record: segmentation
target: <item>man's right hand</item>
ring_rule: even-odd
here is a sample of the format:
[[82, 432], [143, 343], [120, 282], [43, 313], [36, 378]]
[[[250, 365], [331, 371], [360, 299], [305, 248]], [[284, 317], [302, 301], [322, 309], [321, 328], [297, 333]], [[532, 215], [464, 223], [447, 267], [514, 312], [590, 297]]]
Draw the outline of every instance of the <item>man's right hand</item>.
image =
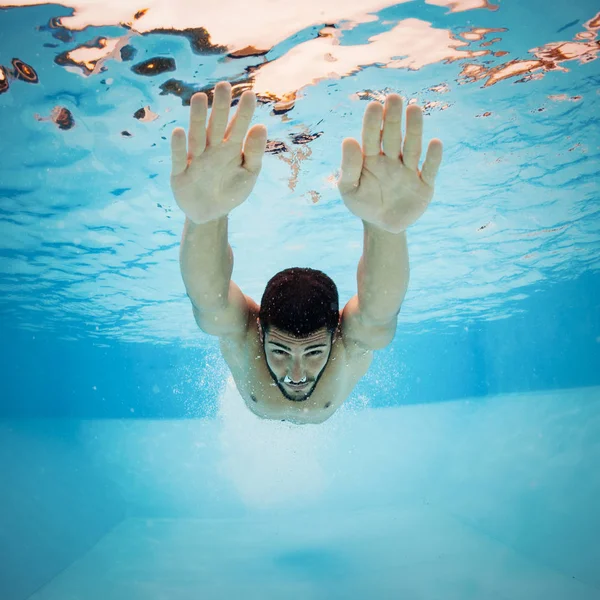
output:
[[187, 149], [185, 130], [180, 127], [173, 130], [171, 142], [172, 158], [171, 188], [178, 205], [193, 223], [202, 224], [219, 219], [244, 202], [251, 193], [260, 172], [266, 145], [267, 131], [265, 125], [255, 125], [248, 131], [256, 105], [256, 97], [252, 91], [245, 91], [241, 96], [236, 113], [228, 126], [228, 119], [231, 102], [231, 85], [223, 80], [217, 84], [214, 91], [212, 110], [207, 129], [206, 122], [208, 103], [206, 93], [195, 93], [191, 99], [190, 122]]

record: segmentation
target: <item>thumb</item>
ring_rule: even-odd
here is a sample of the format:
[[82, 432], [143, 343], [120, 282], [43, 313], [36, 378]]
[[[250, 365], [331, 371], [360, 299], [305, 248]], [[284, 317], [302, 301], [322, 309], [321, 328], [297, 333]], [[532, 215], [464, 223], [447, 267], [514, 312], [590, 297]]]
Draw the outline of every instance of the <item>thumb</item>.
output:
[[267, 138], [267, 130], [264, 125], [259, 124], [252, 127], [249, 131], [246, 137], [243, 149], [243, 167], [250, 172], [256, 174], [260, 172], [265, 151]]
[[348, 191], [357, 186], [361, 175], [363, 163], [363, 156], [361, 147], [358, 141], [353, 138], [345, 138], [342, 144], [342, 156], [341, 173], [338, 182], [338, 187], [344, 191]]

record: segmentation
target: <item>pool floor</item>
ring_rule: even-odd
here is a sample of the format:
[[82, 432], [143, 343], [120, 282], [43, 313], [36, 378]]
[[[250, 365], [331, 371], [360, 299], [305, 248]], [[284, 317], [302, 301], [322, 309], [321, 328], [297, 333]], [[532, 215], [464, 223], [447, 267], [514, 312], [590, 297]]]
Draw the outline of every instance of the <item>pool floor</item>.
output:
[[538, 563], [462, 523], [451, 516], [423, 506], [396, 509], [292, 515], [288, 518], [232, 519], [125, 519], [84, 555], [32, 596], [30, 600], [160, 600], [188, 600], [194, 598], [221, 600], [232, 598], [263, 599], [349, 599], [353, 598], [427, 600], [441, 599], [450, 600], [533, 600], [598, 600], [598, 590]]
[[378, 409], [353, 408], [320, 426], [299, 427], [256, 419], [236, 397], [222, 397], [217, 418], [177, 420], [0, 420], [0, 471], [3, 475], [0, 536], [0, 597], [4, 600], [112, 600], [281, 599], [532, 600], [600, 599], [598, 498], [600, 494], [600, 387], [590, 387]]

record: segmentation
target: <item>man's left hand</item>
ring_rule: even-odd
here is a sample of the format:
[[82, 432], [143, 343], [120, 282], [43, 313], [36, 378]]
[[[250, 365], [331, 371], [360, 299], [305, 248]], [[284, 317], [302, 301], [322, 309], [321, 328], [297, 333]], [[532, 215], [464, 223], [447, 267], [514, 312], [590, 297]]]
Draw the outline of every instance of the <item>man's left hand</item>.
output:
[[425, 211], [433, 196], [435, 179], [442, 157], [442, 142], [436, 138], [430, 141], [422, 169], [418, 169], [422, 146], [423, 118], [421, 108], [416, 105], [409, 105], [406, 111], [406, 131], [403, 144], [401, 127], [403, 107], [402, 99], [397, 93], [386, 96], [385, 106], [374, 100], [365, 109], [362, 133], [362, 148], [355, 138], [346, 138], [342, 145], [342, 161], [340, 178], [337, 183], [344, 203], [353, 214], [376, 227], [391, 233], [400, 233], [418, 220]]

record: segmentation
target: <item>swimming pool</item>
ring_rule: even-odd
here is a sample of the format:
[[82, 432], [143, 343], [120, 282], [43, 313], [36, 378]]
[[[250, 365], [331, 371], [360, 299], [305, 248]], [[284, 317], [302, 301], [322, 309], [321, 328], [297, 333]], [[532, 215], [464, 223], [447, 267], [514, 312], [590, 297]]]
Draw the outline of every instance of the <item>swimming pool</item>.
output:
[[[597, 598], [600, 594], [597, 500], [600, 489], [600, 363], [598, 154], [598, 12], [590, 1], [553, 7], [543, 2], [432, 1], [391, 4], [383, 2], [224, 3], [200, 8], [183, 0], [143, 5], [114, 1], [57, 4], [15, 3], [0, 9], [0, 113], [3, 133], [0, 178], [2, 388], [0, 392], [0, 597], [9, 600], [124, 598], [372, 598], [443, 599]], [[358, 137], [366, 104], [394, 92], [424, 108], [424, 142], [438, 136], [445, 146], [432, 206], [408, 232], [411, 278], [393, 344], [375, 353], [374, 364], [337, 413], [320, 426], [301, 426], [255, 418], [232, 387], [216, 340], [197, 330], [181, 278], [178, 257], [183, 218], [169, 190], [170, 136], [174, 126], [187, 127], [191, 94], [211, 91], [220, 79], [232, 83], [235, 98], [249, 88], [259, 97], [253, 122], [268, 125], [267, 151], [259, 181], [249, 200], [230, 214], [235, 282], [257, 301], [271, 275], [293, 265], [325, 270], [338, 284], [341, 306], [356, 292], [356, 269], [362, 250], [362, 224], [344, 208], [336, 188], [343, 138]]]

